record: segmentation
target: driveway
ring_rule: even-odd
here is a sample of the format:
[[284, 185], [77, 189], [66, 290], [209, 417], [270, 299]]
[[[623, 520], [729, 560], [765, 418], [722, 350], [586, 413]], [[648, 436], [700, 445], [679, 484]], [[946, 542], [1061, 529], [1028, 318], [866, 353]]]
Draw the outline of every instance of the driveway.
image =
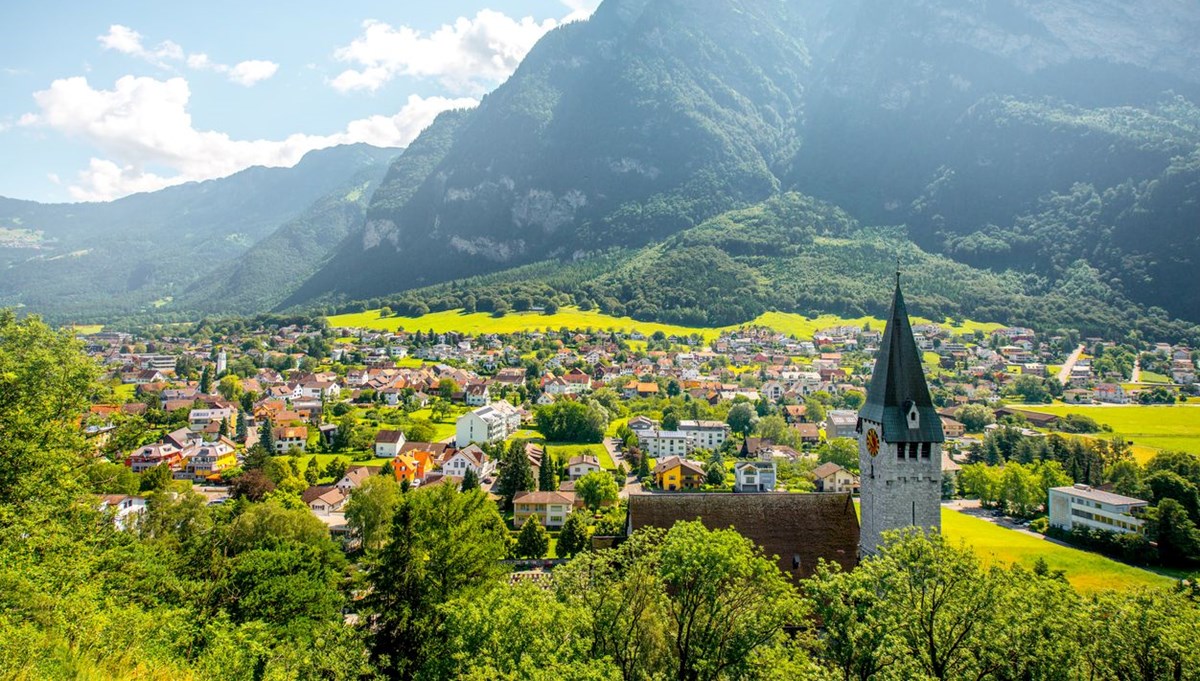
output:
[[1067, 384], [1071, 371], [1079, 359], [1085, 348], [1084, 344], [1080, 344], [1068, 357], [1060, 369], [1058, 376], [1059, 383]]

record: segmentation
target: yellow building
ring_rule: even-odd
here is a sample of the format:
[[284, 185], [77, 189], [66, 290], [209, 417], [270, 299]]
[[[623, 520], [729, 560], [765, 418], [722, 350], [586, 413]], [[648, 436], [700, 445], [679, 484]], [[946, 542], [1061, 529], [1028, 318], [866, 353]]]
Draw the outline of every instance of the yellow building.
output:
[[670, 457], [657, 463], [653, 472], [656, 486], [663, 490], [672, 491], [687, 489], [699, 489], [705, 482], [705, 471], [700, 463], [676, 457]]

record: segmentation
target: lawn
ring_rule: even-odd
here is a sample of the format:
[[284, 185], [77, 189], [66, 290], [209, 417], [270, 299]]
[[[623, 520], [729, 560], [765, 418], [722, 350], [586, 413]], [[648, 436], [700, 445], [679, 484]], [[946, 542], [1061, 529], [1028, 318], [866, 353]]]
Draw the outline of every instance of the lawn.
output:
[[602, 468], [608, 470], [616, 470], [616, 465], [603, 444], [570, 444], [546, 443], [545, 447], [559, 459], [565, 460], [577, 455], [588, 453], [596, 456], [600, 462]]
[[[442, 332], [454, 331], [472, 333], [505, 333], [562, 328], [581, 329], [589, 328], [628, 331], [636, 330], [647, 336], [659, 330], [668, 335], [683, 336], [698, 333], [710, 342], [722, 332], [742, 325], [713, 328], [692, 327], [640, 321], [627, 317], [615, 317], [596, 311], [583, 311], [573, 307], [564, 307], [552, 315], [531, 312], [510, 313], [498, 318], [486, 313], [465, 314], [460, 310], [435, 312], [419, 317], [394, 317], [380, 318], [378, 310], [328, 317], [328, 323], [334, 327], [362, 328], [392, 331], [400, 329]], [[792, 313], [768, 312], [745, 324], [761, 325], [801, 338], [811, 338], [816, 331], [834, 326], [871, 324], [874, 329], [883, 331], [884, 321], [875, 317], [845, 318], [834, 315], [824, 315], [814, 318]], [[986, 332], [1000, 328], [1000, 324], [968, 321], [952, 329], [958, 333], [970, 333], [978, 329]], [[914, 323], [924, 323], [929, 321], [913, 317]], [[950, 327], [948, 320], [941, 323]]]
[[118, 384], [113, 387], [114, 396], [122, 403], [134, 401], [136, 388], [136, 384]]
[[1081, 592], [1088, 593], [1108, 589], [1129, 590], [1144, 587], [1165, 587], [1175, 583], [1172, 578], [1114, 561], [1098, 554], [1067, 547], [1029, 536], [953, 510], [942, 508], [942, 532], [952, 542], [965, 541], [985, 563], [995, 562], [1018, 563], [1031, 568], [1038, 557], [1043, 557], [1051, 569], [1062, 569], [1073, 586]]
[[[1051, 406], [1029, 407], [1029, 411], [1059, 415], [1077, 413], [1091, 417], [1099, 423], [1110, 425], [1115, 433], [1135, 443], [1134, 454], [1143, 463], [1158, 449], [1180, 450], [1200, 454], [1200, 408], [1192, 405], [1129, 405], [1097, 406], [1056, 404]], [[1099, 437], [1108, 436], [1103, 432]]]

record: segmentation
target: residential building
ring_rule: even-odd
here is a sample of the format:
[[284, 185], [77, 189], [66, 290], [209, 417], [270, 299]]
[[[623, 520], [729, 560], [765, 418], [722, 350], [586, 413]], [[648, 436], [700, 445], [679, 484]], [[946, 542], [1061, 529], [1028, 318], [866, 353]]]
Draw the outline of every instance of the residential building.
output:
[[843, 438], [857, 438], [857, 413], [852, 410], [831, 410], [827, 412], [826, 423], [826, 431], [828, 439]]
[[455, 441], [457, 447], [463, 448], [472, 443], [503, 441], [520, 427], [520, 412], [508, 402], [501, 400], [466, 413], [457, 420]]
[[276, 452], [285, 453], [292, 450], [305, 451], [307, 446], [307, 427], [303, 426], [284, 426], [274, 428], [273, 432], [275, 440], [275, 446]]
[[643, 430], [636, 431], [642, 452], [654, 458], [659, 458], [675, 456], [684, 456], [691, 452], [693, 448], [692, 440], [685, 433], [678, 431]]
[[379, 469], [360, 465], [356, 465], [348, 468], [344, 476], [334, 485], [346, 495], [349, 496], [353, 490], [358, 487], [371, 475], [379, 472]]
[[237, 457], [234, 443], [226, 437], [222, 437], [215, 441], [203, 443], [196, 448], [194, 453], [188, 458], [185, 468], [195, 482], [202, 482], [219, 479], [222, 472], [237, 466]]
[[161, 442], [143, 446], [130, 454], [126, 461], [126, 463], [134, 473], [141, 473], [149, 469], [166, 463], [173, 469], [178, 469], [182, 464], [182, 449], [174, 443], [166, 442]]
[[522, 527], [529, 517], [536, 515], [539, 521], [544, 527], [552, 529], [561, 528], [566, 518], [577, 505], [577, 498], [573, 492], [551, 491], [539, 491], [537, 492], [520, 492], [515, 495], [513, 501], [514, 512], [513, 521], [515, 527]]
[[594, 455], [587, 454], [571, 457], [568, 462], [568, 479], [574, 481], [592, 472], [597, 472], [601, 470], [599, 460]]
[[381, 430], [377, 433], [374, 445], [375, 456], [379, 458], [394, 458], [399, 454], [406, 443], [406, 440], [403, 431], [397, 430]]
[[776, 488], [777, 474], [775, 461], [740, 461], [734, 466], [735, 479], [734, 492], [774, 492]]
[[715, 450], [720, 448], [728, 438], [730, 430], [729, 426], [722, 421], [684, 420], [679, 422], [678, 430], [691, 440], [693, 447]]
[[687, 489], [697, 489], [703, 485], [705, 480], [705, 472], [701, 463], [674, 456], [662, 460], [657, 463], [653, 471], [656, 486], [663, 490], [670, 491], [675, 491]]
[[478, 445], [470, 444], [458, 451], [444, 462], [442, 466], [442, 473], [449, 476], [463, 477], [468, 469], [473, 471], [480, 480], [490, 476], [495, 470], [496, 464]]
[[860, 489], [860, 478], [838, 464], [827, 462], [816, 467], [812, 472], [817, 492], [844, 493], [857, 494]]
[[310, 487], [301, 494], [301, 500], [309, 507], [312, 512], [324, 515], [342, 510], [349, 497], [348, 493], [335, 485], [322, 485]]
[[131, 529], [141, 515], [146, 509], [146, 498], [137, 496], [114, 494], [112, 495], [103, 495], [100, 500], [99, 509], [103, 511], [112, 509], [114, 513], [113, 522], [116, 528], [120, 530]]
[[1049, 521], [1051, 525], [1068, 531], [1080, 527], [1118, 533], [1141, 532], [1144, 524], [1143, 513], [1148, 505], [1148, 501], [1100, 490], [1081, 483], [1073, 486], [1051, 488], [1048, 495]]

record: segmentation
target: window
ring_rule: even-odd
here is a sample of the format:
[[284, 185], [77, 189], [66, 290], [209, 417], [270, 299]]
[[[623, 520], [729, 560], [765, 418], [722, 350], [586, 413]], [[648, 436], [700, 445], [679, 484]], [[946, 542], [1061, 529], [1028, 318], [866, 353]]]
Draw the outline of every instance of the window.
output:
[[929, 459], [931, 456], [931, 443], [925, 442], [920, 444], [920, 455], [922, 459]]

